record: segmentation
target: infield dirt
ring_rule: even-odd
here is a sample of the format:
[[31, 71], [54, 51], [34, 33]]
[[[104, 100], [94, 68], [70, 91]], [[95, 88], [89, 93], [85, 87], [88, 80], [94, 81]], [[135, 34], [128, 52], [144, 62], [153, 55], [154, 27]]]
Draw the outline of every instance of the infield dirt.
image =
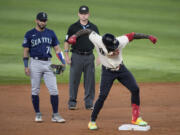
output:
[[[141, 102], [141, 115], [151, 126], [151, 130], [146, 132], [128, 131], [118, 131], [118, 127], [122, 124], [126, 124], [130, 123], [131, 117], [130, 94], [126, 88], [120, 84], [114, 84], [106, 101], [102, 110], [101, 111], [97, 120], [97, 125], [99, 126], [99, 130], [93, 131], [88, 130], [87, 125], [90, 119], [91, 111], [84, 108], [84, 92], [83, 85], [80, 85], [78, 96], [77, 103], [78, 110], [68, 110], [68, 84], [58, 84], [60, 98], [59, 107], [59, 111], [62, 116], [66, 119], [66, 123], [62, 124], [58, 123], [52, 123], [51, 120], [52, 110], [51, 108], [49, 94], [47, 89], [44, 84], [41, 85], [40, 100], [40, 109], [43, 115], [44, 123], [34, 123], [34, 117], [35, 115], [33, 111], [31, 100], [31, 94], [30, 85], [0, 85], [0, 135], [121, 135], [145, 135], [180, 135], [180, 83], [139, 83], [140, 88]], [[99, 88], [99, 83], [96, 86], [96, 99], [97, 99]]]

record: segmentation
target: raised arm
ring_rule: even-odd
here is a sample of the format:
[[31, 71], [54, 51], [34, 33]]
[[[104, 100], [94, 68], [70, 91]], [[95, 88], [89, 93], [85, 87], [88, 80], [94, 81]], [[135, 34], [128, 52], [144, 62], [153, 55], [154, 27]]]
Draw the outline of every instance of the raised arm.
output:
[[75, 34], [77, 37], [77, 38], [83, 35], [87, 35], [86, 34], [88, 35], [93, 31], [89, 29], [83, 29], [79, 31]]
[[132, 41], [134, 39], [149, 39], [154, 45], [157, 41], [157, 38], [151, 35], [149, 35], [141, 33], [137, 33], [131, 32], [133, 33], [129, 33], [125, 35], [128, 37], [129, 41]]
[[76, 39], [82, 36], [83, 35], [88, 35], [93, 31], [89, 29], [83, 29], [77, 32], [68, 39], [68, 43], [73, 45], [74, 44], [76, 43]]

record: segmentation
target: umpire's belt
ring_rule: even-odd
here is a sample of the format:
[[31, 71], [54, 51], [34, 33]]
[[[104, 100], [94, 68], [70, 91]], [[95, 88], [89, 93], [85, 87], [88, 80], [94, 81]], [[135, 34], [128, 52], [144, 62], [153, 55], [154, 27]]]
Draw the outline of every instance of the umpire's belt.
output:
[[93, 51], [91, 51], [93, 50], [89, 51], [85, 52], [87, 51], [82, 52], [78, 50], [72, 50], [72, 52], [73, 52], [80, 55], [91, 55]]
[[49, 61], [51, 59], [47, 57], [31, 57], [36, 60]]

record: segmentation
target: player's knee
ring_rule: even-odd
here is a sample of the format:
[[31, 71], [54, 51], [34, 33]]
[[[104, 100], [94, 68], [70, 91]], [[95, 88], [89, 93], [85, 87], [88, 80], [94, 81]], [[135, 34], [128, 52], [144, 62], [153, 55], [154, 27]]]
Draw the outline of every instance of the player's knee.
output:
[[36, 90], [38, 89], [34, 90], [36, 89], [32, 89], [32, 95], [39, 95], [40, 91], [41, 90]]

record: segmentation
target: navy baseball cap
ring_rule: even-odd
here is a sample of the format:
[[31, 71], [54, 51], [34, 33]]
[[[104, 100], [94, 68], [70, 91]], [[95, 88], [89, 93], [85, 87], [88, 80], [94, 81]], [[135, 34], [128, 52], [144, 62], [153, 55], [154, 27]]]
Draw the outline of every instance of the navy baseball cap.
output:
[[43, 12], [39, 12], [36, 17], [37, 20], [44, 21], [44, 22], [47, 21], [47, 13]]
[[89, 12], [89, 8], [87, 6], [83, 5], [79, 8], [79, 13], [82, 14], [88, 14]]

